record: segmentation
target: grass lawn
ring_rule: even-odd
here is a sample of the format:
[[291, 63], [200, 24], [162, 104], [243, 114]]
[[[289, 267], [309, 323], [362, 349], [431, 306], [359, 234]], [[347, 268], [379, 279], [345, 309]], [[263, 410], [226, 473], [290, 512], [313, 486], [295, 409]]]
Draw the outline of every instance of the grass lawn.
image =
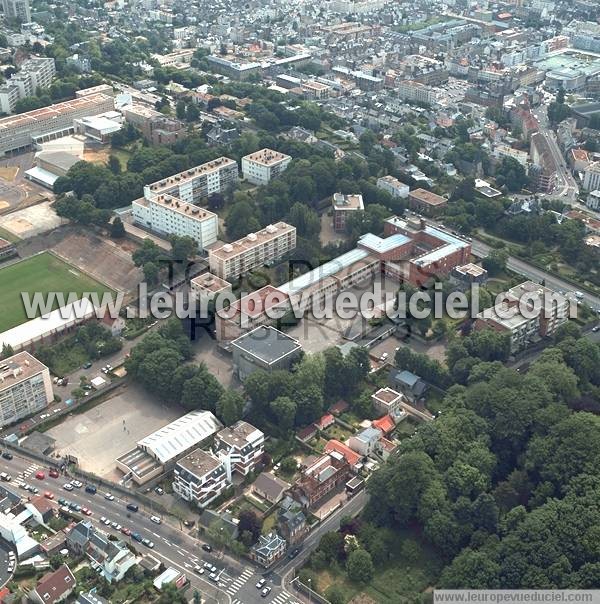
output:
[[[391, 561], [379, 568], [370, 584], [366, 586], [360, 585], [350, 581], [343, 569], [336, 565], [331, 566], [317, 574], [318, 588], [320, 593], [324, 593], [333, 583], [340, 587], [344, 595], [344, 601], [347, 602], [359, 594], [365, 594], [379, 604], [397, 604], [404, 601], [409, 601], [417, 595], [434, 585], [443, 567], [443, 563], [434, 550], [423, 544], [409, 531], [399, 534], [396, 551], [392, 552]], [[402, 545], [407, 538], [411, 539], [418, 545], [416, 558], [407, 559], [402, 553]]]
[[[27, 292], [31, 295], [36, 292], [47, 294], [51, 292], [76, 292], [80, 297], [85, 292], [111, 292], [110, 288], [85, 275], [48, 252], [45, 252], [0, 269], [0, 333], [18, 325], [28, 320], [26, 315], [21, 296], [21, 292]], [[55, 302], [53, 310], [59, 307]]]
[[327, 429], [326, 432], [327, 437], [331, 439], [336, 439], [341, 442], [345, 442], [351, 435], [352, 437], [352, 432], [338, 424], [334, 424]]
[[277, 520], [277, 512], [273, 512], [265, 517], [263, 521], [262, 531], [261, 532], [265, 535], [269, 533], [276, 528]]
[[127, 163], [132, 154], [128, 151], [124, 149], [118, 148], [113, 148], [110, 150], [110, 154], [115, 156], [118, 158], [121, 165], [121, 169], [124, 173], [127, 169]]

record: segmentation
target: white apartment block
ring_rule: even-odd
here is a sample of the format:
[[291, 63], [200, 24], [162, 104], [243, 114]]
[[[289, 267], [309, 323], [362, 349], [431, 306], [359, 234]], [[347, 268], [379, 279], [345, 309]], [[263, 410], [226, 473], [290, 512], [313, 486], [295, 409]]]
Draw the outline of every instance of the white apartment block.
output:
[[600, 190], [594, 190], [589, 193], [586, 199], [585, 205], [589, 208], [593, 210], [600, 210]]
[[2, 0], [2, 6], [5, 19], [18, 19], [24, 23], [31, 23], [31, 16], [29, 0]]
[[44, 408], [54, 399], [49, 369], [29, 353], [22, 351], [0, 362], [0, 426], [4, 426], [19, 420]]
[[408, 80], [403, 80], [398, 83], [397, 91], [399, 98], [408, 101], [413, 101], [426, 103], [432, 105], [438, 100], [439, 92], [433, 88], [419, 82]]
[[584, 172], [583, 183], [583, 188], [589, 191], [594, 191], [600, 189], [600, 162], [593, 162], [586, 168]]
[[263, 229], [256, 233], [250, 233], [245, 237], [232, 243], [227, 243], [215, 249], [209, 250], [209, 263], [210, 271], [222, 279], [230, 279], [235, 278], [255, 268], [278, 259], [288, 252], [296, 247], [296, 228], [284, 222], [278, 222]]
[[218, 216], [210, 211], [180, 200], [174, 196], [160, 194], [160, 195], [149, 194], [149, 196], [132, 201], [132, 213], [136, 223], [163, 236], [175, 235], [192, 237], [197, 243], [200, 252], [217, 241], [218, 231]]
[[197, 204], [200, 200], [205, 199], [213, 193], [218, 193], [223, 191], [234, 184], [238, 177], [238, 167], [237, 162], [226, 157], [222, 157], [197, 166], [146, 186], [144, 190], [145, 197], [149, 199], [150, 195], [166, 194], [177, 198], [184, 202]]
[[393, 197], [407, 198], [409, 193], [409, 186], [390, 175], [386, 175], [386, 176], [378, 178], [377, 183], [377, 187], [389, 193]]
[[52, 58], [41, 58], [35, 57], [27, 60], [22, 64], [20, 71], [12, 76], [0, 89], [0, 111], [9, 114], [14, 112], [17, 101], [36, 94], [38, 90], [42, 90], [49, 87], [55, 74], [55, 60]]
[[241, 419], [232, 426], [223, 429], [215, 435], [213, 449], [225, 468], [227, 478], [231, 483], [233, 472], [245, 477], [252, 472], [260, 461], [264, 452], [264, 433]]
[[292, 158], [282, 153], [267, 148], [242, 157], [242, 166], [243, 178], [256, 185], [266, 185], [271, 179], [276, 177], [286, 169]]
[[74, 119], [97, 115], [114, 110], [114, 97], [100, 93], [79, 96], [78, 98], [17, 115], [0, 118], [0, 155], [13, 151], [30, 147], [36, 140], [41, 142], [57, 138], [74, 132]]
[[228, 485], [227, 475], [223, 462], [212, 455], [201, 449], [196, 449], [176, 463], [174, 470], [173, 491], [186, 501], [194, 503], [200, 507], [205, 507], [222, 494]]

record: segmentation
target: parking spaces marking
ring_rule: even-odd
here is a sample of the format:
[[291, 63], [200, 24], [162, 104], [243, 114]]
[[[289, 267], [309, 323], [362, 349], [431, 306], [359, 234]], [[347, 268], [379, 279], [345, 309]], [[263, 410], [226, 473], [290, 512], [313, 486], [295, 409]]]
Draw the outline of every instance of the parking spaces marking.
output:
[[167, 540], [167, 539], [163, 537], [164, 542], [169, 546], [173, 545]]
[[180, 550], [177, 550], [177, 552], [180, 556], [185, 557], [185, 553]]
[[289, 601], [289, 597], [288, 595], [284, 593], [280, 593], [279, 595], [274, 598], [273, 598], [272, 602], [275, 604], [281, 604], [288, 603]]

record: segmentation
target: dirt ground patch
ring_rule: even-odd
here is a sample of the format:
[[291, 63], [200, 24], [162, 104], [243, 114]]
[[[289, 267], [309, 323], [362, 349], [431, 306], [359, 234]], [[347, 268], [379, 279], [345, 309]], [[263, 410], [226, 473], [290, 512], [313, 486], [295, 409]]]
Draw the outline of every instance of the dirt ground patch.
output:
[[10, 166], [8, 167], [0, 167], [0, 178], [10, 182], [14, 181], [19, 170], [18, 166]]
[[84, 157], [84, 160], [89, 162], [107, 164], [109, 155], [109, 149], [85, 149], [83, 153]]
[[62, 454], [69, 454], [77, 457], [80, 465], [84, 470], [89, 471], [111, 480], [119, 480], [123, 477], [116, 467], [115, 459], [135, 447], [137, 442], [182, 415], [183, 411], [179, 408], [167, 406], [151, 398], [147, 392], [135, 384], [128, 384], [123, 390], [119, 390], [106, 401], [81, 414], [74, 414], [58, 425], [48, 430], [47, 434], [56, 439], [56, 449]]
[[29, 238], [54, 229], [65, 222], [63, 219], [56, 215], [49, 202], [43, 202], [36, 205], [4, 215], [0, 217], [0, 227], [22, 238]]

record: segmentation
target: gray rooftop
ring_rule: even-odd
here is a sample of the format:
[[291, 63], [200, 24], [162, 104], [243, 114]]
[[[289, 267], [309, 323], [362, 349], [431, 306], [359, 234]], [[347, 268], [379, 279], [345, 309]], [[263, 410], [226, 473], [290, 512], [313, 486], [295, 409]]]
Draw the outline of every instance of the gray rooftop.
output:
[[254, 330], [240, 337], [232, 342], [232, 347], [241, 351], [246, 352], [258, 358], [267, 364], [271, 364], [281, 358], [289, 354], [300, 350], [301, 346], [297, 340], [270, 326], [260, 326]]

